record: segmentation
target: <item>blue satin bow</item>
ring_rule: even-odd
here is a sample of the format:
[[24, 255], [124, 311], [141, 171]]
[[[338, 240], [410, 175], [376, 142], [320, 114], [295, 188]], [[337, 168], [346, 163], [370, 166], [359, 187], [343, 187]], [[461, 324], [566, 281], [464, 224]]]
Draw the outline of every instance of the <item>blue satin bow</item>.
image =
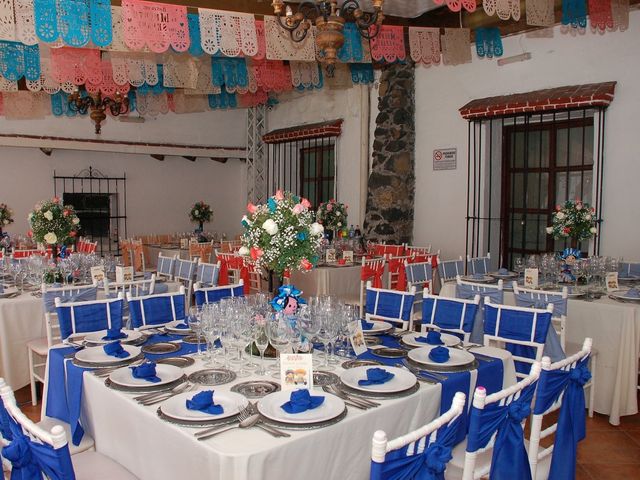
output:
[[591, 374], [588, 368], [588, 357], [578, 363], [575, 368], [568, 371], [560, 370], [549, 371], [543, 370], [540, 377], [534, 413], [541, 414], [548, 410], [564, 391], [564, 396], [560, 410], [555, 437], [554, 447], [549, 474], [549, 478], [556, 480], [567, 480], [575, 478], [577, 451], [577, 443], [586, 436], [584, 386], [591, 378]]
[[286, 307], [287, 303], [287, 298], [291, 297], [295, 298], [298, 304], [306, 304], [305, 300], [301, 297], [302, 291], [298, 290], [295, 286], [291, 285], [284, 285], [279, 288], [278, 294], [270, 303], [276, 312], [282, 311]]
[[487, 446], [493, 434], [497, 432], [492, 458], [490, 480], [512, 479], [531, 480], [531, 475], [527, 452], [525, 448], [523, 431], [521, 422], [531, 414], [530, 405], [535, 392], [537, 381], [522, 390], [520, 397], [506, 406], [492, 404], [483, 409], [472, 407], [470, 415], [467, 451], [471, 453]]
[[67, 247], [66, 245], [62, 245], [60, 249], [58, 254], [59, 258], [63, 259], [67, 257], [68, 256]]

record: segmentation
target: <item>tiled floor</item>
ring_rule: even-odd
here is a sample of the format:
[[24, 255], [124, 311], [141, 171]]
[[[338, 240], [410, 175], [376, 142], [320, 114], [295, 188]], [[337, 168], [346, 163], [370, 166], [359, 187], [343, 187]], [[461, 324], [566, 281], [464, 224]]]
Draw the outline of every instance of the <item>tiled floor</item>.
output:
[[[621, 425], [617, 427], [610, 425], [606, 416], [596, 414], [592, 419], [587, 418], [587, 438], [580, 443], [578, 451], [578, 464], [576, 480], [625, 480], [640, 479], [640, 414], [623, 417]], [[30, 402], [30, 392], [28, 386], [16, 392], [16, 397], [24, 413], [34, 421], [38, 421], [40, 417], [40, 405], [33, 407]]]

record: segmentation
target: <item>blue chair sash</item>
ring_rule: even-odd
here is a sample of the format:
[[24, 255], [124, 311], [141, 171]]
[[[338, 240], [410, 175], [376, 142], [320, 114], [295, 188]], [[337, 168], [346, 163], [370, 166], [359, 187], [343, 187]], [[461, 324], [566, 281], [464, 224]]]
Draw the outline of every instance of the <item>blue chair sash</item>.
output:
[[[539, 343], [544, 344], [546, 340], [548, 330], [551, 323], [551, 313], [547, 312], [538, 313], [534, 330], [534, 313], [530, 312], [506, 309], [501, 309], [492, 305], [485, 305], [484, 322], [484, 334], [495, 335], [508, 339], [527, 341], [532, 341], [531, 334], [533, 330], [533, 341]], [[500, 324], [497, 324], [498, 314], [499, 310], [502, 310]]]
[[12, 464], [11, 480], [36, 480], [42, 478], [43, 473], [53, 480], [74, 480], [75, 476], [67, 444], [62, 448], [56, 450], [52, 446], [35, 442], [23, 433], [21, 427], [16, 423], [11, 424], [12, 438], [9, 444], [2, 449], [2, 456]]
[[61, 291], [45, 291], [42, 297], [44, 306], [45, 312], [52, 313], [56, 311], [55, 302], [55, 298], [60, 298], [64, 302], [71, 302], [94, 301], [97, 299], [97, 287], [91, 286], [87, 287], [78, 287], [77, 289]]
[[207, 303], [218, 303], [221, 299], [231, 297], [239, 297], [244, 296], [244, 287], [239, 285], [237, 286], [232, 286], [221, 288], [218, 287], [209, 289], [204, 289], [195, 291], [195, 297], [196, 305], [200, 306]]
[[145, 325], [155, 325], [167, 323], [176, 320], [181, 320], [185, 318], [185, 296], [179, 292], [171, 295], [153, 296], [145, 298], [132, 298], [129, 302], [130, 321], [133, 328], [138, 328]]
[[370, 314], [393, 318], [397, 318], [405, 321], [409, 321], [411, 315], [414, 298], [412, 294], [404, 292], [389, 292], [367, 289], [366, 294], [366, 301], [365, 312]]
[[489, 405], [482, 410], [472, 406], [469, 421], [469, 430], [467, 448], [467, 452], [474, 452], [487, 446], [492, 436], [496, 433], [496, 439], [493, 449], [490, 480], [514, 479], [525, 480], [531, 480], [531, 475], [528, 457], [524, 442], [524, 435], [521, 422], [528, 417], [531, 412], [530, 405], [536, 389], [536, 381], [522, 390], [519, 398], [506, 405], [502, 406], [497, 403]]
[[588, 357], [577, 363], [576, 367], [566, 371], [562, 370], [542, 371], [537, 392], [534, 414], [543, 414], [555, 403], [564, 391], [564, 395], [558, 419], [549, 477], [554, 480], [571, 480], [575, 478], [577, 451], [577, 444], [586, 436], [584, 385], [591, 379], [591, 374], [588, 368]]
[[456, 284], [456, 297], [461, 299], [472, 300], [479, 294], [481, 298], [479, 306], [477, 309], [472, 330], [469, 340], [475, 343], [483, 344], [484, 320], [484, 297], [488, 296], [494, 304], [504, 304], [504, 294], [503, 290], [499, 290], [494, 287], [469, 285], [465, 284]]
[[531, 308], [546, 309], [548, 304], [553, 304], [553, 317], [557, 317], [567, 315], [568, 307], [568, 299], [556, 294], [535, 294], [527, 292], [518, 292], [520, 293], [514, 294], [517, 306]]
[[109, 329], [121, 329], [123, 325], [122, 323], [123, 311], [123, 300], [114, 300], [107, 302], [101, 301], [97, 303], [91, 303], [84, 305], [62, 305], [57, 308], [58, 319], [60, 327], [61, 338], [65, 339], [73, 333], [90, 332]]
[[[439, 299], [429, 298], [425, 298], [422, 305], [422, 318], [423, 324], [430, 324], [433, 310], [435, 308], [435, 314], [432, 323], [443, 329], [460, 329], [460, 324], [465, 303], [455, 301], [443, 298]], [[462, 324], [462, 330], [467, 333], [472, 331], [477, 309], [476, 304], [467, 303]]]
[[[436, 439], [420, 453], [407, 455], [410, 446], [416, 449], [420, 440], [398, 450], [387, 453], [383, 463], [371, 462], [371, 480], [400, 480], [404, 479], [421, 480], [444, 480], [444, 474], [447, 464], [452, 459], [452, 452], [461, 424], [462, 415], [438, 430]], [[430, 438], [424, 440], [428, 442]]]

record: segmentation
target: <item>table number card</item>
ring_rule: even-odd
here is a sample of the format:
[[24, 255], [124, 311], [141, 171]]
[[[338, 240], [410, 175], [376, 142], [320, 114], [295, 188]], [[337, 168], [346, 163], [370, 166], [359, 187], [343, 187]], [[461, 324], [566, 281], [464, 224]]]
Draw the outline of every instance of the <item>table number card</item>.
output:
[[609, 292], [614, 291], [619, 289], [618, 274], [618, 272], [608, 272], [606, 275], [606, 281], [607, 291]]
[[538, 288], [538, 277], [539, 273], [537, 268], [527, 268], [524, 272], [524, 287], [534, 289]]
[[104, 267], [102, 266], [93, 266], [90, 270], [91, 276], [93, 283], [98, 283], [103, 281], [105, 276], [104, 271]]
[[346, 261], [344, 262], [353, 263], [354, 257], [354, 252], [349, 250], [345, 250], [344, 252], [343, 250], [342, 258]]
[[357, 357], [358, 356], [367, 351], [367, 347], [365, 338], [362, 330], [362, 326], [361, 321], [357, 320], [349, 323], [348, 325], [349, 339], [352, 347]]
[[326, 252], [326, 262], [329, 263], [335, 263], [336, 261], [336, 250], [334, 249], [327, 249]]
[[189, 239], [186, 238], [182, 238], [180, 241], [180, 248], [183, 249], [188, 249], [189, 247]]
[[307, 389], [311, 390], [313, 387], [313, 365], [312, 354], [280, 354], [281, 368], [281, 391], [288, 391], [300, 389]]
[[129, 267], [116, 266], [116, 282], [120, 283], [125, 282], [129, 282], [133, 281], [134, 277], [133, 267], [129, 266]]

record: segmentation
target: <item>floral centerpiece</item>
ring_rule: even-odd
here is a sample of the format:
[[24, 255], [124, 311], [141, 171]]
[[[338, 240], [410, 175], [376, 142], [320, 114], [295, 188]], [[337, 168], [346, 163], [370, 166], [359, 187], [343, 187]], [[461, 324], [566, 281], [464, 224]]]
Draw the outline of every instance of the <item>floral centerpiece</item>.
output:
[[54, 197], [52, 200], [39, 203], [35, 205], [35, 209], [29, 214], [28, 218], [31, 229], [30, 236], [32, 236], [35, 242], [51, 245], [54, 249], [53, 259], [57, 258], [57, 246], [70, 244], [77, 235], [80, 221], [74, 210], [74, 207], [70, 205], [64, 205], [58, 197]]
[[309, 210], [310, 204], [308, 200], [299, 197], [291, 193], [278, 190], [275, 195], [269, 198], [266, 204], [258, 205], [248, 204], [248, 215], [243, 216], [242, 221], [245, 231], [242, 237], [242, 246], [239, 251], [240, 255], [251, 256], [257, 266], [276, 273], [280, 276], [286, 271], [294, 269], [301, 270], [309, 270], [318, 260], [318, 252], [322, 239], [324, 228], [318, 223], [314, 222], [314, 213]]
[[13, 211], [4, 203], [0, 203], [0, 236], [2, 233], [2, 228], [5, 227], [14, 222], [13, 218]]
[[321, 224], [328, 230], [332, 232], [338, 232], [347, 226], [347, 215], [348, 206], [333, 199], [332, 199], [327, 202], [324, 202], [319, 205], [316, 215], [317, 222]]
[[212, 210], [210, 206], [203, 201], [199, 201], [194, 204], [191, 209], [189, 215], [191, 221], [199, 223], [199, 229], [201, 233], [203, 230], [203, 223], [211, 221], [212, 214]]
[[557, 205], [556, 210], [553, 214], [553, 225], [546, 228], [547, 234], [553, 235], [555, 239], [569, 238], [573, 239], [575, 244], [579, 241], [586, 240], [592, 237], [597, 233], [597, 229], [595, 225], [595, 209], [588, 204], [579, 200], [574, 201], [567, 201], [563, 206]]

